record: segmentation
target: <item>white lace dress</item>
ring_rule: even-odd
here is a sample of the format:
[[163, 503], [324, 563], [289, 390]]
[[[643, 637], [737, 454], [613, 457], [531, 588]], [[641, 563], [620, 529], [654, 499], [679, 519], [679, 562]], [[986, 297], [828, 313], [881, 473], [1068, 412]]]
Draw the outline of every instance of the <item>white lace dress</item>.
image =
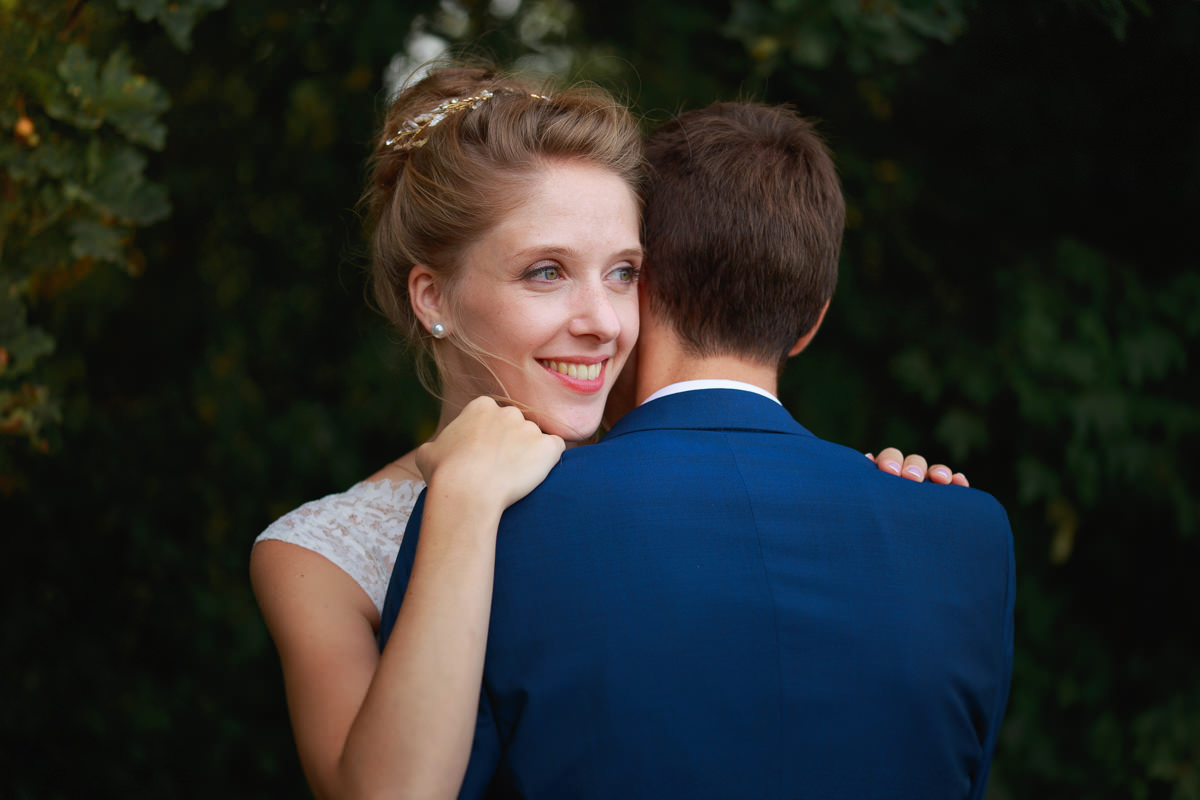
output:
[[423, 482], [383, 480], [357, 483], [348, 490], [306, 503], [275, 521], [258, 536], [255, 541], [278, 540], [298, 545], [324, 556], [359, 583], [381, 612], [399, 546], [414, 505], [424, 486]]

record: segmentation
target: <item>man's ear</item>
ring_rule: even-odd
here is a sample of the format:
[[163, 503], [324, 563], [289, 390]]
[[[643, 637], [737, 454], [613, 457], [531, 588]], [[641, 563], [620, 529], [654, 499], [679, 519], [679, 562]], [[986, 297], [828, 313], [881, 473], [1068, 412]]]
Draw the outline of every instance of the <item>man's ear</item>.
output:
[[822, 323], [829, 308], [831, 300], [827, 300], [821, 310], [816, 322], [809, 331], [799, 338], [788, 353], [789, 357], [796, 356], [806, 348], [815, 336]]
[[418, 264], [411, 268], [408, 279], [408, 291], [411, 305], [416, 316], [428, 332], [436, 322], [444, 322], [446, 315], [443, 306], [443, 298], [440, 278], [428, 265]]

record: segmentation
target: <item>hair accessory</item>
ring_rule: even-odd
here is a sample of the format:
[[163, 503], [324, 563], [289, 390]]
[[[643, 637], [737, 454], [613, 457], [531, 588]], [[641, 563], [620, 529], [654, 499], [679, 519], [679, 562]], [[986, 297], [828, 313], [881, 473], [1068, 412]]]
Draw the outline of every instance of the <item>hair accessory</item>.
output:
[[434, 338], [439, 339], [444, 339], [448, 332], [446, 326], [440, 322], [435, 322], [431, 328], [431, 333]]
[[[485, 88], [476, 95], [463, 98], [452, 98], [441, 103], [430, 111], [418, 115], [412, 119], [405, 121], [395, 135], [385, 141], [385, 146], [390, 147], [397, 151], [405, 151], [422, 147], [428, 141], [428, 136], [417, 138], [429, 129], [435, 127], [449, 115], [463, 111], [477, 108], [496, 94]], [[547, 96], [530, 93], [530, 97], [542, 100], [551, 100]], [[500, 89], [504, 93], [514, 93], [509, 89]]]
[[418, 115], [412, 119], [404, 122], [399, 131], [391, 138], [385, 141], [385, 146], [391, 147], [395, 150], [408, 150], [422, 147], [429, 137], [416, 138], [429, 128], [435, 127], [449, 115], [466, 110], [478, 108], [481, 104], [494, 96], [494, 92], [484, 89], [478, 95], [462, 98], [452, 98], [441, 103], [430, 111]]

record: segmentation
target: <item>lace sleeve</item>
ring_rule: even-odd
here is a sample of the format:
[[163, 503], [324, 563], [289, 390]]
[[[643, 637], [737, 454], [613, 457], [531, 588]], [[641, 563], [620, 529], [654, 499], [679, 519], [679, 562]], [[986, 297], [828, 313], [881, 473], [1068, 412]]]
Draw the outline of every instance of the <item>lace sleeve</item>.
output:
[[360, 482], [345, 492], [331, 495], [305, 504], [276, 520], [257, 537], [255, 542], [271, 539], [292, 543], [310, 550], [326, 558], [348, 574], [362, 587], [380, 612], [401, 539], [417, 498], [425, 484], [415, 481], [384, 481]]

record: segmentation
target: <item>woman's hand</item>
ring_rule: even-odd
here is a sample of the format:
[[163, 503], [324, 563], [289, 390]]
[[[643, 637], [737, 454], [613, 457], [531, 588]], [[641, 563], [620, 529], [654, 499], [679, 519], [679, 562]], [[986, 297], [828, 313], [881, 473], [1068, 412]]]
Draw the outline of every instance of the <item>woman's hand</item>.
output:
[[466, 405], [458, 416], [432, 440], [419, 447], [416, 454], [417, 466], [432, 492], [441, 495], [458, 491], [495, 498], [505, 508], [525, 496], [543, 480], [559, 459], [565, 448], [564, 440], [557, 436], [542, 433], [536, 424], [525, 419], [521, 412], [513, 407], [502, 407], [490, 397], [478, 397]]
[[874, 462], [880, 470], [919, 482], [929, 479], [933, 483], [970, 486], [966, 476], [960, 472], [952, 472], [946, 465], [938, 464], [928, 467], [925, 458], [918, 454], [905, 456], [897, 448], [885, 448], [876, 456], [868, 452], [866, 456]]

